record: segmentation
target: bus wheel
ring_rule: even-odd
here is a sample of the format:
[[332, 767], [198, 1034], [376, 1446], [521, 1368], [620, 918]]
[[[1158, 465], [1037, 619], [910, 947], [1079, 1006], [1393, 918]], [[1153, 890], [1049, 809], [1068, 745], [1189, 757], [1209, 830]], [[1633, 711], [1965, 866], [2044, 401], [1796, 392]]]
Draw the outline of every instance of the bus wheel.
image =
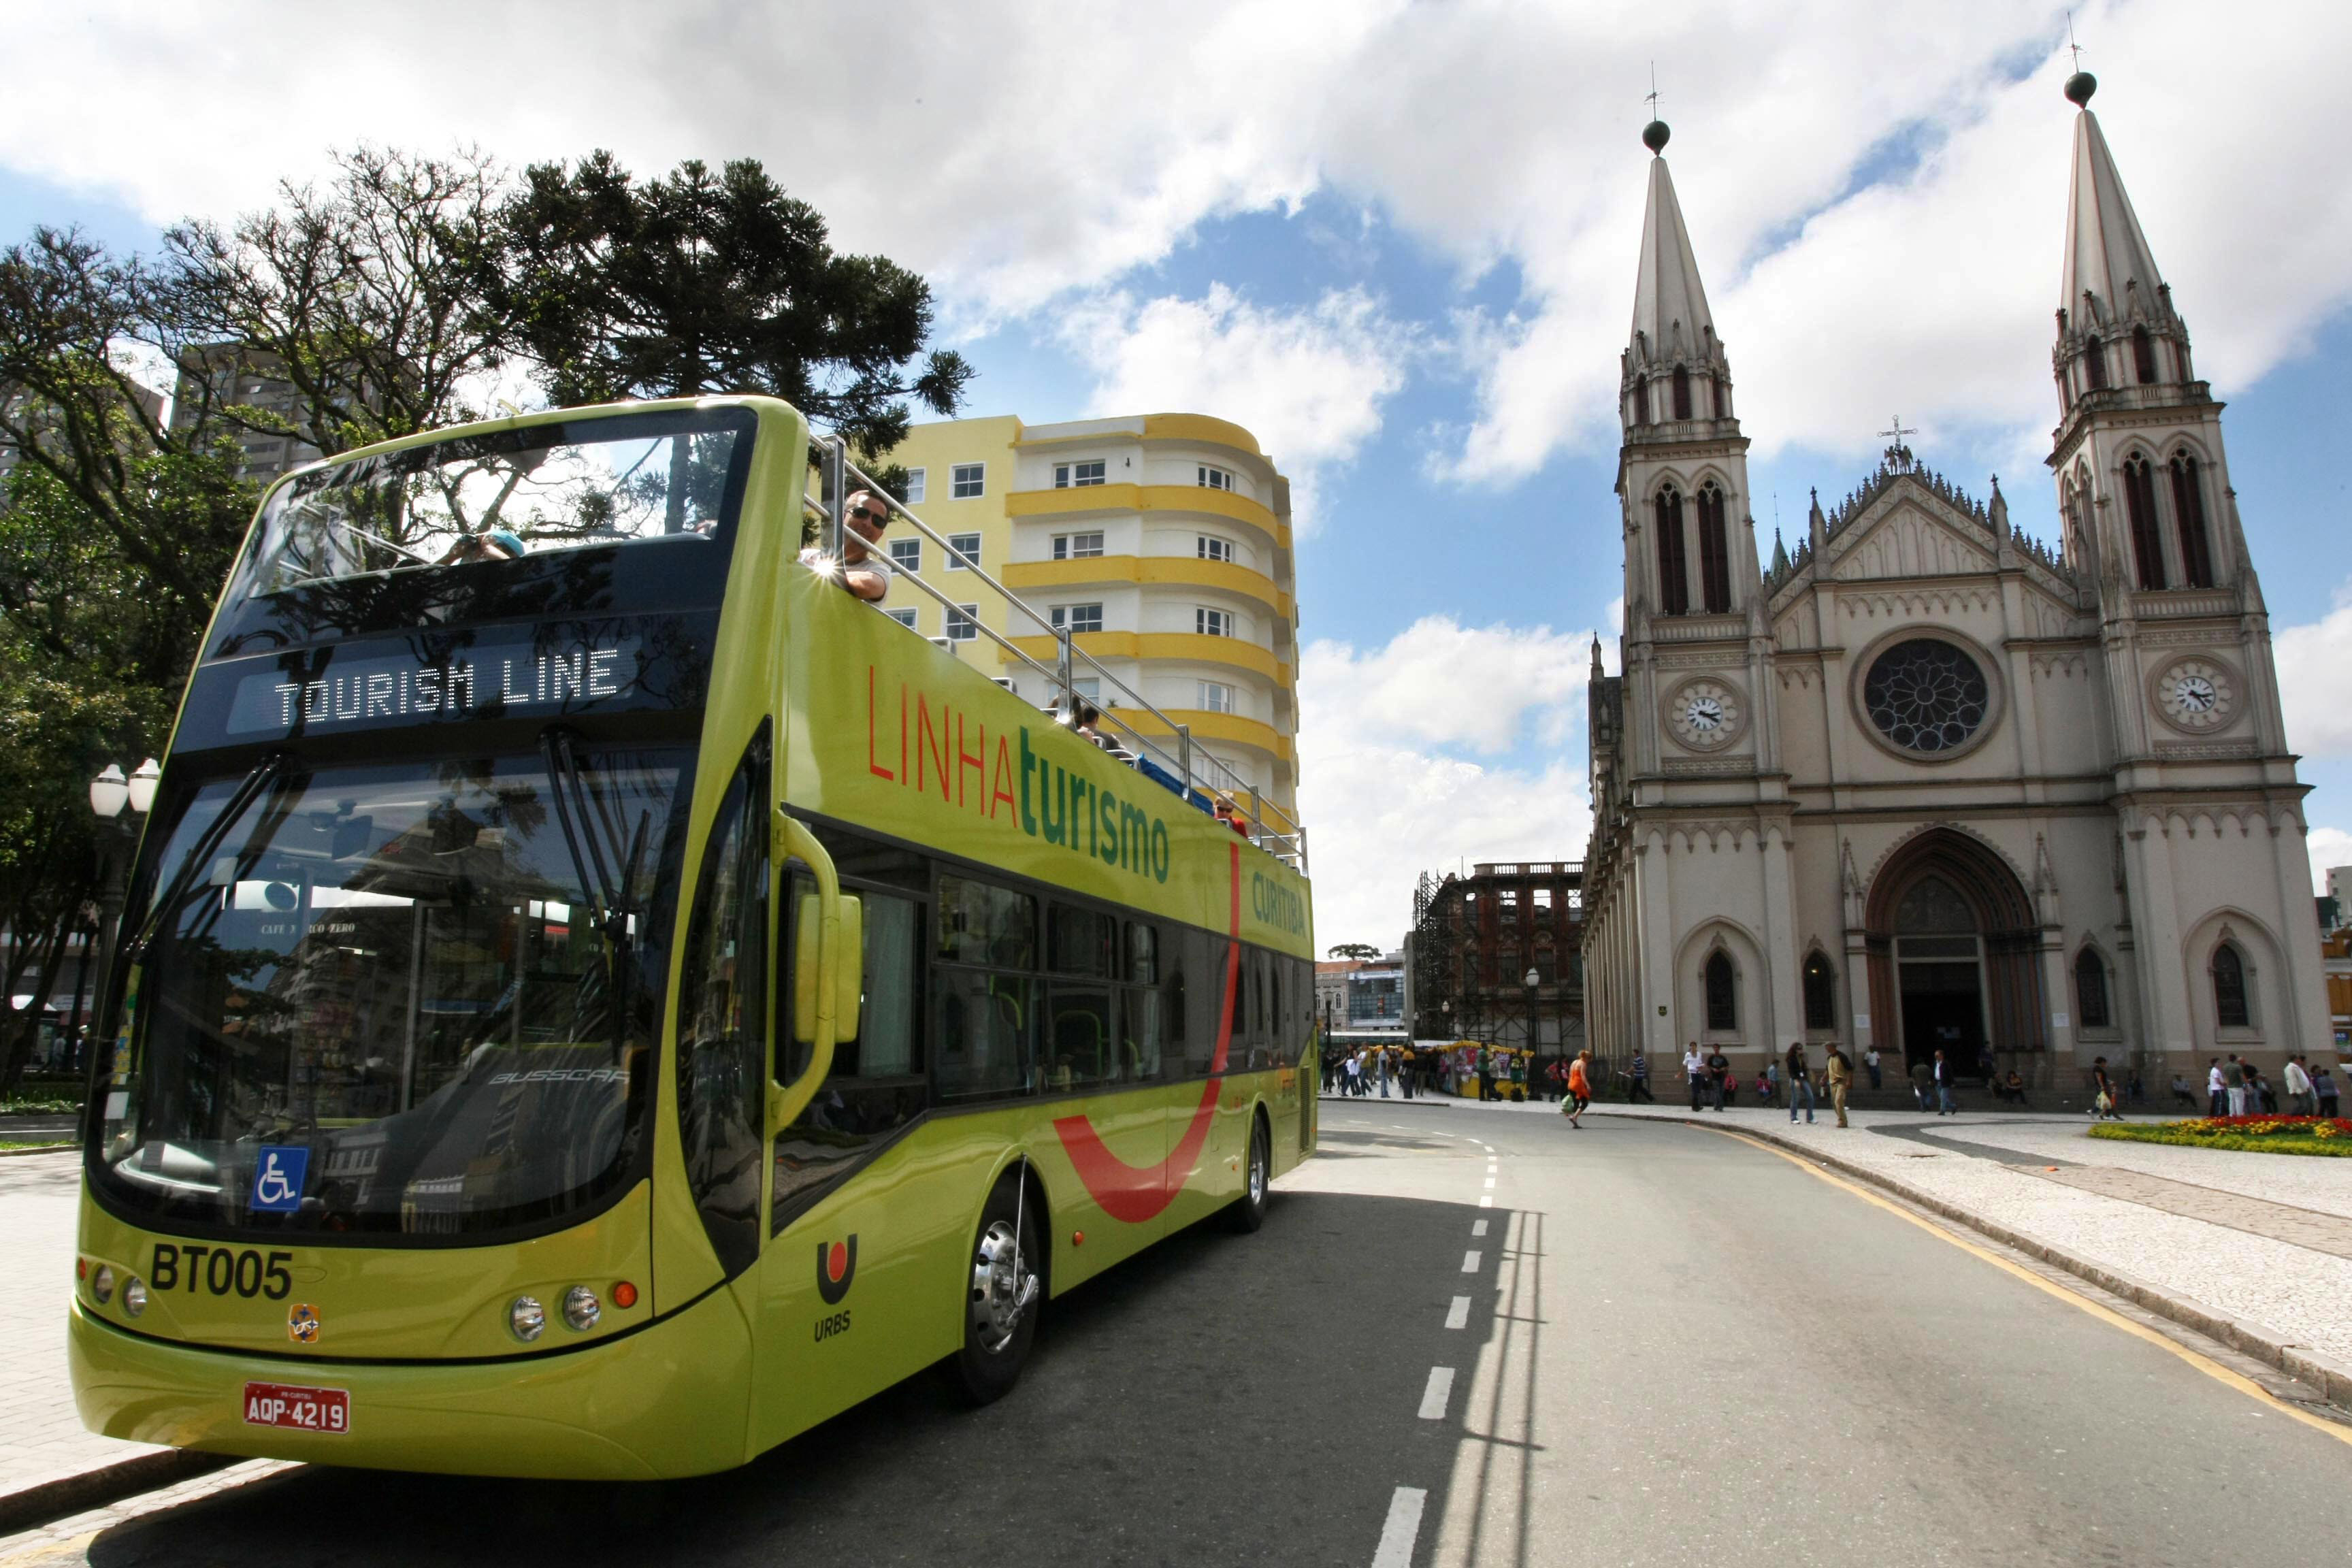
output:
[[974, 1406], [990, 1403], [1008, 1393], [1016, 1382], [1034, 1342], [1042, 1289], [1037, 1267], [1041, 1255], [1042, 1226], [1036, 1206], [1024, 1202], [1024, 1184], [1017, 1177], [1000, 1183], [981, 1218], [971, 1254], [962, 1345], [948, 1367], [952, 1389]]
[[1227, 1227], [1237, 1234], [1255, 1233], [1263, 1224], [1269, 1199], [1270, 1163], [1270, 1141], [1263, 1117], [1253, 1120], [1244, 1192], [1224, 1212]]

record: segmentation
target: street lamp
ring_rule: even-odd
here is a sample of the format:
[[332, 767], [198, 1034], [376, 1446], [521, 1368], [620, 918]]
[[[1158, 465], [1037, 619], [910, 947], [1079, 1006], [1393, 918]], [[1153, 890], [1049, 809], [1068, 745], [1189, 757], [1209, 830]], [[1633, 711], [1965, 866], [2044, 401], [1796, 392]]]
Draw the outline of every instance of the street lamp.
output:
[[1538, 970], [1531, 964], [1521, 976], [1527, 989], [1529, 1060], [1528, 1064], [1531, 1080], [1535, 1071], [1535, 1061], [1539, 1050], [1539, 1040], [1537, 992], [1541, 977]]
[[146, 816], [152, 805], [161, 772], [159, 763], [150, 756], [126, 778], [118, 763], [109, 763], [89, 784], [89, 800], [100, 825], [98, 842], [100, 883], [99, 942], [100, 958], [95, 1012], [103, 1006], [114, 976], [115, 944], [125, 897], [131, 858]]

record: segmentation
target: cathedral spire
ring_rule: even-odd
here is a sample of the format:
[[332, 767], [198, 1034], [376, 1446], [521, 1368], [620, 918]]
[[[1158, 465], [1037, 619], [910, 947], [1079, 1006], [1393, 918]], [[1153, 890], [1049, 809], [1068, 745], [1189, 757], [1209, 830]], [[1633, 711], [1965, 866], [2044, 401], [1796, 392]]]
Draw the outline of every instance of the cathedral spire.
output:
[[2089, 72], [2077, 72], [2065, 84], [2066, 97], [2077, 105], [2053, 369], [2060, 385], [2062, 406], [2071, 411], [2084, 395], [2123, 385], [2185, 385], [2192, 380], [2187, 327], [2176, 311], [2098, 122], [2087, 105], [2098, 84]]
[[1630, 341], [1622, 361], [1623, 419], [1628, 431], [1654, 424], [1731, 418], [1728, 365], [1717, 340], [1696, 259], [1663, 150], [1670, 135], [1664, 121], [1654, 120], [1643, 131], [1643, 140], [1652, 153]]

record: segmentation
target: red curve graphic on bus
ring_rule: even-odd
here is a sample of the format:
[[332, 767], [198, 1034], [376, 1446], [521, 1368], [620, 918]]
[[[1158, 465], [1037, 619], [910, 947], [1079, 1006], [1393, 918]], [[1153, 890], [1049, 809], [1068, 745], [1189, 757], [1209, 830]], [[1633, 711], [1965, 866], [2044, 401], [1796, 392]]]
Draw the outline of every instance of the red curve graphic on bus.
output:
[[1058, 1119], [1053, 1124], [1082, 1184], [1101, 1207], [1116, 1220], [1136, 1225], [1153, 1218], [1172, 1203], [1205, 1142], [1228, 1055], [1239, 966], [1240, 900], [1239, 843], [1229, 846], [1231, 859], [1230, 928], [1232, 938], [1211, 1078], [1203, 1083], [1201, 1099], [1184, 1132], [1167, 1159], [1142, 1168], [1127, 1163], [1106, 1146], [1088, 1118], [1083, 1114]]

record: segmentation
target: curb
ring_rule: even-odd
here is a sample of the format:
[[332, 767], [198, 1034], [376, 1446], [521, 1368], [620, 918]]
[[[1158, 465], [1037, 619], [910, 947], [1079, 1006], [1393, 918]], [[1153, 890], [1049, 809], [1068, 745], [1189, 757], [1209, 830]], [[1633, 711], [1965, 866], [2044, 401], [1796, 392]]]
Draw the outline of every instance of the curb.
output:
[[197, 1478], [240, 1462], [236, 1457], [169, 1449], [142, 1456], [0, 1495], [0, 1539], [126, 1499]]
[[70, 1152], [79, 1146], [74, 1142], [61, 1142], [58, 1143], [12, 1149], [0, 1149], [0, 1158], [18, 1157]]
[[[2066, 1271], [2164, 1318], [2185, 1326], [2316, 1388], [2331, 1403], [2352, 1409], [2352, 1370], [2256, 1326], [2205, 1308], [2190, 1300], [2027, 1236], [1867, 1167], [1785, 1138], [1772, 1131], [1742, 1127], [1732, 1130], [1897, 1195], [1908, 1203], [1969, 1227], [1993, 1240]], [[1659, 1121], [1713, 1128], [1720, 1124], [1685, 1115], [1630, 1117], [1595, 1106], [1588, 1114], [1614, 1114], [1624, 1120]]]

